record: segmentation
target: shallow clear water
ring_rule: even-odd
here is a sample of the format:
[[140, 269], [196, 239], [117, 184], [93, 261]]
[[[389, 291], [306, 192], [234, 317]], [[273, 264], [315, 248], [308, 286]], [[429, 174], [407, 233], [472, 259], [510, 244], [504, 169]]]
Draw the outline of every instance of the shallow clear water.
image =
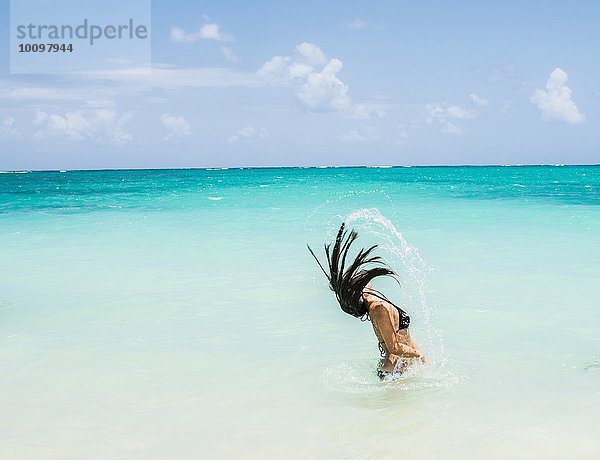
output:
[[[0, 174], [0, 410], [0, 459], [150, 459], [223, 457], [356, 458], [599, 458], [600, 444], [600, 167], [543, 167], [371, 168], [42, 172]], [[359, 243], [379, 243], [382, 256], [400, 272], [402, 288], [385, 279], [376, 285], [404, 305], [412, 317], [411, 332], [432, 361], [396, 382], [381, 383], [374, 374], [379, 352], [371, 326], [342, 313], [305, 246], [309, 242], [318, 251], [344, 218], [360, 231]]]

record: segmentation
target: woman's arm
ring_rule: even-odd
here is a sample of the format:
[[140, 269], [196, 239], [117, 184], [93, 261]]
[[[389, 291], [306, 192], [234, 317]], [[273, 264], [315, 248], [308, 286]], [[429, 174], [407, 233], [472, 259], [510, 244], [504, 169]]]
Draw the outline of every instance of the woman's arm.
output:
[[384, 340], [387, 349], [392, 354], [407, 358], [414, 358], [421, 357], [420, 351], [416, 350], [412, 347], [399, 341], [396, 333], [394, 330], [393, 323], [388, 309], [383, 304], [378, 304], [372, 308], [370, 315], [372, 320], [376, 321], [378, 327]]

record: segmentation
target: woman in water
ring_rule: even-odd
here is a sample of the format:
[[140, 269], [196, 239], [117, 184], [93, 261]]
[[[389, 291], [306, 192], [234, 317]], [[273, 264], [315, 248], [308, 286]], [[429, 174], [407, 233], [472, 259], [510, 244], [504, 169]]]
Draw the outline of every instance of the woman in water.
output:
[[409, 364], [417, 358], [426, 363], [426, 359], [412, 339], [408, 331], [410, 319], [405, 311], [391, 302], [384, 294], [372, 288], [371, 281], [378, 276], [396, 276], [396, 273], [385, 264], [380, 257], [371, 255], [378, 245], [361, 249], [355, 259], [347, 267], [346, 258], [352, 244], [359, 235], [353, 230], [348, 233], [343, 222], [332, 250], [330, 244], [324, 244], [329, 269], [327, 272], [310, 247], [308, 249], [329, 281], [329, 286], [335, 294], [340, 306], [343, 311], [364, 321], [370, 320], [379, 343], [379, 348], [383, 358], [376, 374], [383, 380], [389, 380], [402, 374]]

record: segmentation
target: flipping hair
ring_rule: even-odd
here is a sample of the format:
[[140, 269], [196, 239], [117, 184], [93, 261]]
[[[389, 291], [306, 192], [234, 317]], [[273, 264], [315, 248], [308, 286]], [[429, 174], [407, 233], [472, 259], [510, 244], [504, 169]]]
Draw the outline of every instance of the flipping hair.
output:
[[[323, 266], [310, 247], [307, 245], [310, 252], [315, 259], [328, 280], [330, 289], [335, 293], [338, 303], [343, 311], [353, 316], [360, 318], [364, 317], [368, 318], [368, 311], [366, 303], [362, 299], [362, 294], [364, 289], [370, 281], [379, 276], [396, 276], [396, 273], [383, 262], [380, 256], [374, 256], [370, 254], [378, 247], [374, 245], [366, 249], [362, 248], [352, 263], [346, 269], [346, 259], [351, 246], [358, 237], [356, 230], [345, 230], [345, 223], [342, 222], [332, 250], [331, 243], [324, 245], [329, 271], [325, 270]], [[369, 264], [376, 265], [368, 268]]]

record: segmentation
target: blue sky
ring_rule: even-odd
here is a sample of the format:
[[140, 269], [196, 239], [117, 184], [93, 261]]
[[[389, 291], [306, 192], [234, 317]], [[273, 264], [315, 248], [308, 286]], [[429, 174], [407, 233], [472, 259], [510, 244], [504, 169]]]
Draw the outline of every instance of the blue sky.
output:
[[59, 75], [15, 75], [9, 71], [9, 1], [2, 0], [0, 66], [0, 169], [35, 169], [271, 166], [301, 165], [536, 164], [599, 163], [600, 40], [600, 5], [593, 2], [470, 2], [332, 1], [328, 2], [152, 1], [152, 74], [140, 71], [134, 59], [109, 68], [91, 63], [87, 72]]

